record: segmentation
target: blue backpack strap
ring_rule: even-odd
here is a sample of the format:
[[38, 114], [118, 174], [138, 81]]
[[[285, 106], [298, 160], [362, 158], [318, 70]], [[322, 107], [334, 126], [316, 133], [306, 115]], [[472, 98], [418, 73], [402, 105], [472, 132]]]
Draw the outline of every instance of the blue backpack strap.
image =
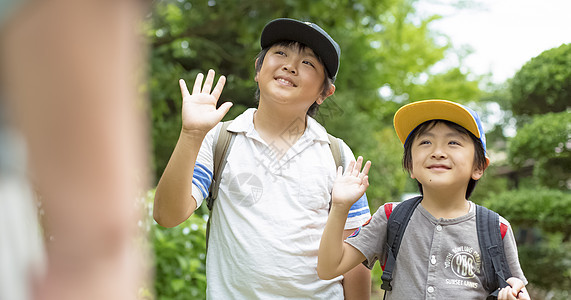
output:
[[478, 239], [481, 252], [482, 264], [485, 280], [484, 287], [491, 293], [486, 299], [496, 299], [499, 289], [508, 286], [506, 279], [512, 276], [511, 274], [505, 253], [500, 229], [499, 216], [498, 214], [480, 205], [476, 205], [476, 220]]
[[381, 278], [382, 282], [381, 288], [386, 291], [391, 291], [392, 289], [391, 282], [394, 268], [396, 263], [396, 259], [405, 230], [412, 215], [415, 209], [422, 200], [422, 196], [418, 196], [404, 201], [395, 206], [395, 207], [387, 221], [387, 240], [386, 247], [388, 252], [384, 270]]

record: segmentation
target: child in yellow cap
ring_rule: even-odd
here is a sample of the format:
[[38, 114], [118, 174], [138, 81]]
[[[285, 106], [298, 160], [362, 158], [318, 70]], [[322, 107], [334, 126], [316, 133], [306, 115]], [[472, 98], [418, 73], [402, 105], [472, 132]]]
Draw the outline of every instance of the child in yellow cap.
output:
[[343, 242], [341, 238], [341, 232], [350, 206], [368, 187], [368, 173], [370, 162], [366, 163], [361, 171], [363, 161], [361, 157], [343, 173], [340, 167], [333, 190], [330, 215], [322, 238], [318, 256], [318, 275], [324, 279], [332, 278], [361, 263], [372, 269], [376, 260], [386, 263], [392, 256], [392, 284], [387, 285], [386, 297], [390, 299], [485, 299], [494, 292], [498, 299], [530, 299], [525, 287], [527, 282], [519, 263], [515, 239], [509, 223], [499, 216], [499, 227], [502, 237], [500, 244], [503, 248], [509, 271], [506, 287], [498, 290], [490, 290], [485, 270], [491, 266], [484, 263], [478, 235], [477, 206], [468, 199], [489, 163], [486, 153], [485, 137], [479, 115], [468, 107], [447, 100], [426, 100], [405, 105], [397, 111], [393, 120], [398, 137], [404, 145], [403, 166], [418, 183], [421, 197], [416, 198], [418, 205], [412, 208], [411, 214], [396, 257], [387, 242], [389, 217], [399, 203], [388, 203], [379, 208], [372, 218]]

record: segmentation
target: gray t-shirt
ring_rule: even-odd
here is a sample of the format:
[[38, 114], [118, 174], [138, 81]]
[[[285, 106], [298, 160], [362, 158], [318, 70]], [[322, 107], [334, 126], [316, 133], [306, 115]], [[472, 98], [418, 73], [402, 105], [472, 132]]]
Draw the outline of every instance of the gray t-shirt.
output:
[[[393, 273], [392, 290], [387, 292], [387, 299], [485, 299], [488, 293], [483, 285], [484, 279], [476, 226], [475, 206], [471, 201], [469, 214], [453, 219], [437, 219], [419, 204], [415, 210], [405, 232], [399, 251]], [[383, 264], [386, 257], [386, 232], [387, 218], [384, 210], [399, 203], [389, 203], [380, 207], [368, 223], [345, 241], [361, 252], [366, 258], [364, 265], [371, 269], [377, 259]], [[511, 227], [505, 219], [500, 216], [500, 221], [507, 230], [503, 239], [505, 252], [512, 276], [519, 278], [527, 285], [527, 281], [519, 264], [516, 244]]]

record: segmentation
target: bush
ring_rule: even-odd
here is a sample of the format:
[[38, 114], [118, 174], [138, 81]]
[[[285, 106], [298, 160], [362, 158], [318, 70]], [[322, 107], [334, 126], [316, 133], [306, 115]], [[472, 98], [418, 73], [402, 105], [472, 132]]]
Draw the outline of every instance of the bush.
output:
[[537, 289], [536, 293], [541, 294], [551, 295], [552, 299], [565, 299], [571, 289], [571, 193], [543, 188], [525, 189], [508, 191], [492, 196], [482, 204], [497, 212], [508, 220], [512, 226], [518, 243], [518, 250], [520, 262], [525, 275], [530, 283], [530, 290]]
[[[205, 219], [197, 214], [193, 214], [183, 223], [173, 228], [165, 228], [151, 220], [149, 238], [152, 242], [153, 247], [155, 275], [154, 276], [154, 286], [156, 295], [155, 299], [164, 300], [206, 299], [206, 269], [205, 265], [206, 251], [206, 242], [205, 238], [206, 228], [206, 223]], [[148, 197], [148, 203], [152, 203], [155, 194], [151, 192]]]
[[525, 64], [515, 75], [511, 82], [510, 86], [512, 110], [516, 116], [523, 115], [527, 115], [544, 114], [548, 112], [561, 112], [567, 110], [571, 96], [571, 44], [564, 44], [559, 47], [553, 48], [545, 51]]
[[571, 234], [571, 194], [567, 192], [542, 188], [535, 189], [526, 189], [514, 190], [490, 195], [489, 199], [483, 202], [483, 205], [497, 212], [509, 221], [514, 227], [527, 228], [538, 228], [547, 233], [555, 233], [560, 232], [566, 234], [565, 241], [569, 241], [569, 237]]

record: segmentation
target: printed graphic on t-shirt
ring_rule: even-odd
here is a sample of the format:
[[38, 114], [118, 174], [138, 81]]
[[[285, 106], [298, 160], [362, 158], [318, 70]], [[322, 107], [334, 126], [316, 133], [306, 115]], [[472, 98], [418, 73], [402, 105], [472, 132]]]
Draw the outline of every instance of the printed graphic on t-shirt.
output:
[[450, 250], [445, 259], [445, 269], [450, 269], [451, 272], [445, 272], [446, 275], [454, 274], [454, 278], [446, 278], [446, 284], [466, 286], [472, 288], [478, 288], [478, 282], [474, 279], [478, 273], [480, 275], [481, 265], [481, 259], [479, 249], [474, 249], [473, 247], [465, 246], [459, 246]]
[[239, 174], [233, 178], [228, 186], [230, 197], [234, 201], [238, 204], [242, 206], [247, 207], [251, 206], [255, 204], [261, 199], [263, 192], [263, 186], [261, 180], [257, 176], [252, 173], [244, 172]]

